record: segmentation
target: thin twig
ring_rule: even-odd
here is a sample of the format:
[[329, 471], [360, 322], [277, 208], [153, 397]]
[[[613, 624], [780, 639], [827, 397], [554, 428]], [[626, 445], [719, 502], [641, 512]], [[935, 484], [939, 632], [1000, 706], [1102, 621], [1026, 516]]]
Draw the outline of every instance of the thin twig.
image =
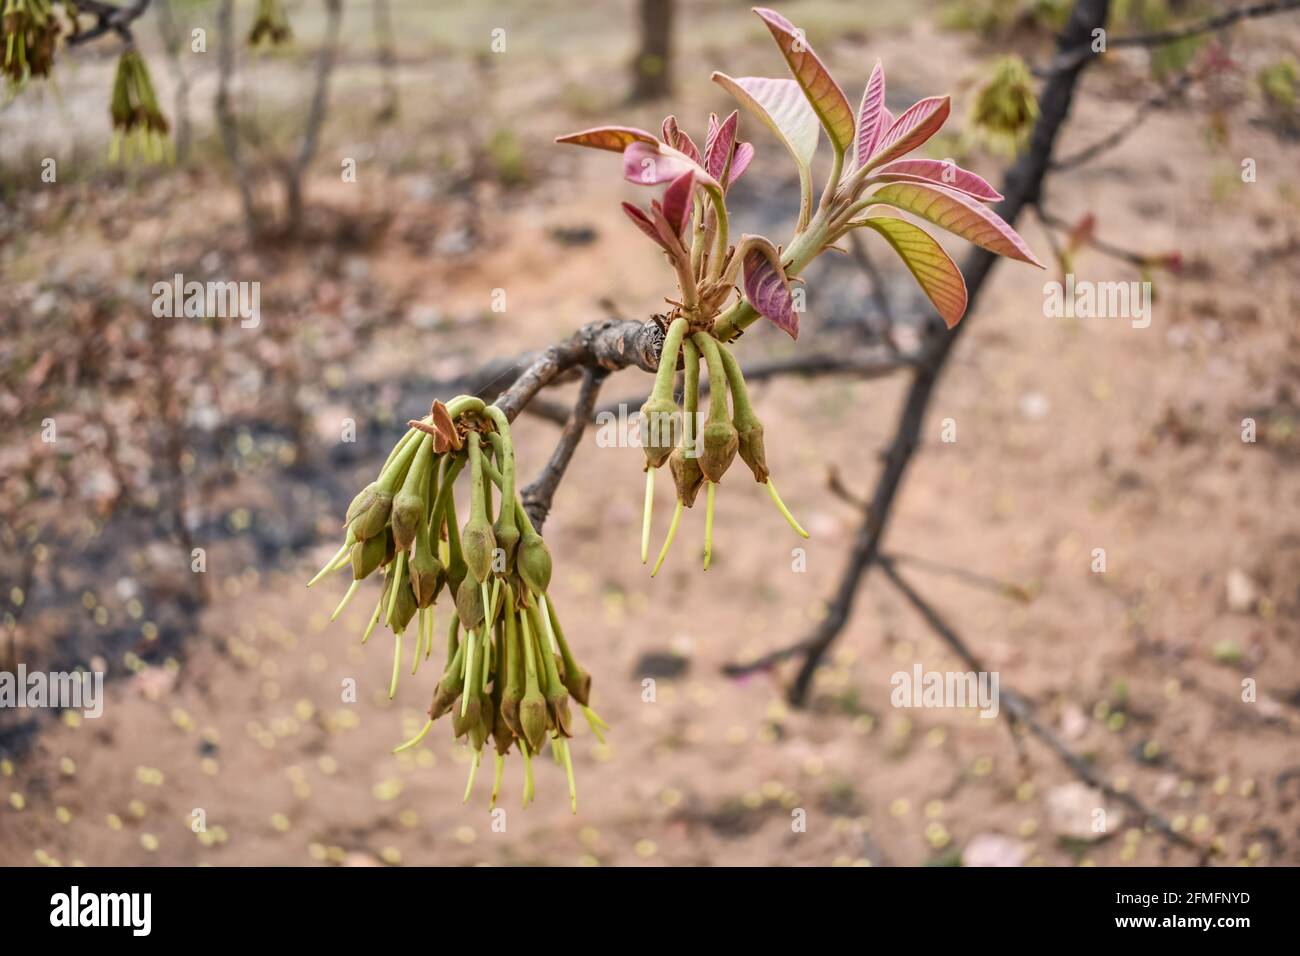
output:
[[[1198, 35], [1223, 29], [1240, 21], [1267, 16], [1300, 8], [1300, 0], [1272, 0], [1264, 3], [1242, 7], [1206, 18], [1189, 25], [1155, 33], [1106, 38], [1105, 49], [1120, 48], [1148, 48], [1167, 45]], [[1043, 74], [1049, 78], [1055, 74], [1075, 69], [1082, 63], [1102, 52], [1093, 49], [1094, 38], [1091, 34], [1070, 47], [1062, 47]]]
[[602, 383], [609, 372], [590, 365], [585, 371], [577, 399], [550, 459], [537, 478], [524, 489], [521, 496], [525, 508], [536, 529], [540, 532], [552, 506], [553, 499], [587, 425], [592, 418], [593, 409]]
[[[1111, 799], [1124, 804], [1161, 832], [1169, 840], [1202, 854], [1202, 863], [1209, 851], [1174, 829], [1164, 817], [1131, 793], [1118, 790], [1101, 778], [1087, 760], [1070, 749], [1058, 736], [1035, 717], [1032, 704], [1018, 693], [999, 684], [999, 703], [1005, 705], [1010, 719], [1022, 725], [1050, 747], [1074, 774], [1086, 784], [1102, 792]], [[879, 561], [883, 573], [925, 620], [932, 630], [944, 640], [973, 671], [982, 672], [984, 667], [962, 638], [947, 622], [897, 571], [892, 561], [882, 556]]]
[[1050, 169], [1057, 172], [1066, 171], [1086, 164], [1121, 144], [1128, 136], [1139, 128], [1152, 112], [1168, 104], [1183, 92], [1195, 78], [1195, 74], [1189, 71], [1178, 77], [1171, 86], [1144, 101], [1127, 121], [1113, 131], [1087, 147], [1051, 163]]

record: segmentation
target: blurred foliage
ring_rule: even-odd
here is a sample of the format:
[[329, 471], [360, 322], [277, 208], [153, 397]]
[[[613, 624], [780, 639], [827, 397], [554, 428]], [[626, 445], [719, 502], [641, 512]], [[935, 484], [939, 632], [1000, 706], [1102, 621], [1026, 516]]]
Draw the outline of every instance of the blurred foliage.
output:
[[1025, 144], [1038, 114], [1038, 105], [1032, 76], [1025, 62], [1015, 55], [1001, 58], [993, 64], [990, 77], [979, 88], [972, 106], [970, 131], [973, 137], [991, 152], [1009, 157], [1016, 155]]

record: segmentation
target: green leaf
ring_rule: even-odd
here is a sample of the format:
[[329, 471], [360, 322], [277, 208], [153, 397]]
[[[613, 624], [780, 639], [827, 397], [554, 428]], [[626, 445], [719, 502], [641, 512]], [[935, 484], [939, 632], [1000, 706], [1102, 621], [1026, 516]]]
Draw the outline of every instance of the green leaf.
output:
[[948, 327], [953, 328], [964, 315], [967, 304], [967, 290], [961, 271], [934, 238], [919, 227], [907, 221], [892, 217], [873, 217], [849, 223], [849, 227], [866, 227], [881, 234], [903, 261]]

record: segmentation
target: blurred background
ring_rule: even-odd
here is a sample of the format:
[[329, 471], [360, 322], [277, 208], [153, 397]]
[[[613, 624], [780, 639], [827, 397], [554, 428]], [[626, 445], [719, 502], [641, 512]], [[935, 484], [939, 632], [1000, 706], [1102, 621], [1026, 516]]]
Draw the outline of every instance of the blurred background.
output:
[[[1057, 153], [1066, 157], [1122, 131], [1112, 148], [1049, 177], [1042, 209], [1016, 223], [1049, 272], [999, 263], [933, 401], [884, 544], [897, 565], [1078, 764], [1114, 791], [1098, 792], [1051, 745], [974, 711], [891, 707], [895, 671], [967, 669], [880, 573], [872, 572], [803, 709], [785, 702], [794, 664], [729, 678], [721, 668], [797, 642], [826, 615], [907, 386], [907, 376], [775, 376], [754, 387], [774, 475], [812, 539], [797, 542], [756, 485], [736, 478], [718, 497], [713, 568], [699, 572], [702, 516], [688, 512], [665, 570], [652, 582], [638, 559], [643, 456], [584, 437], [546, 527], [568, 637], [595, 678], [593, 705], [613, 727], [603, 745], [581, 726], [574, 741], [579, 813], [570, 814], [562, 768], [539, 765], [536, 804], [519, 810], [519, 767], [506, 773], [504, 829], [487, 814], [488, 778], [461, 804], [470, 756], [440, 723], [417, 749], [390, 753], [420, 728], [436, 676], [432, 665], [388, 700], [389, 642], [360, 643], [366, 600], [327, 622], [344, 584], [303, 585], [335, 549], [342, 512], [413, 417], [464, 389], [484, 364], [544, 346], [599, 317], [648, 318], [674, 290], [671, 272], [618, 209], [647, 195], [622, 181], [618, 157], [553, 145], [553, 136], [609, 122], [655, 130], [669, 111], [702, 144], [709, 112], [734, 108], [708, 75], [785, 75], [778, 52], [748, 4], [721, 0], [462, 2], [286, 0], [290, 42], [248, 45], [259, 3], [156, 1], [131, 27], [171, 127], [175, 163], [110, 162], [110, 91], [123, 40], [112, 35], [59, 52], [56, 73], [0, 103], [0, 669], [104, 671], [105, 714], [0, 709], [0, 864], [1088, 865], [1300, 863], [1300, 397], [1296, 12], [1157, 49], [1118, 49], [1085, 75]], [[799, 1], [777, 7], [803, 29], [855, 104], [878, 57], [895, 114], [922, 96], [951, 93], [954, 116], [923, 154], [954, 158], [998, 186], [1028, 127], [990, 122], [990, 104], [1027, 104], [1007, 64], [1047, 65], [1069, 4], [1050, 0]], [[867, 242], [812, 266], [799, 343], [757, 325], [736, 348], [745, 363], [879, 346], [885, 325], [905, 351], [928, 305], [884, 245]], [[733, 229], [787, 240], [799, 207], [795, 169], [773, 136], [742, 114], [757, 159], [733, 195]], [[1044, 284], [1068, 269], [1085, 279], [1153, 282], [1153, 320], [1044, 318]], [[261, 320], [153, 317], [153, 283], [185, 279], [260, 282]], [[1225, 9], [1226, 3], [1130, 0], [1112, 7], [1113, 35], [1151, 33]], [[522, 475], [541, 469], [559, 432], [543, 415], [524, 414], [514, 428]], [[638, 406], [648, 381], [635, 369], [609, 379], [602, 398]], [[1134, 794], [1170, 827], [1164, 834], [1115, 794]], [[663, 540], [672, 494], [661, 486], [653, 542]]]

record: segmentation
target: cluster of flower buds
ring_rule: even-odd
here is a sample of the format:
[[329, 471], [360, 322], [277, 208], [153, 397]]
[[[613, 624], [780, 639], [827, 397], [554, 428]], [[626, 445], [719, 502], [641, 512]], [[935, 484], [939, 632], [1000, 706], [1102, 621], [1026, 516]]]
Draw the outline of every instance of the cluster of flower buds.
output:
[[1037, 98], [1034, 89], [1033, 78], [1027, 65], [1020, 57], [1012, 55], [1000, 59], [994, 63], [988, 80], [980, 86], [972, 106], [971, 121], [977, 136], [986, 142], [992, 151], [1013, 157], [1026, 143], [1038, 114]]
[[[764, 455], [762, 427], [751, 409], [739, 367], [726, 346], [761, 316], [796, 339], [800, 324], [792, 282], [809, 262], [856, 228], [878, 233], [904, 262], [949, 328], [966, 312], [967, 292], [962, 274], [941, 246], [922, 228], [892, 213], [899, 211], [927, 221], [995, 253], [1041, 266], [1015, 231], [983, 203], [1003, 198], [986, 181], [948, 161], [903, 158], [938, 132], [951, 111], [948, 96], [924, 98], [896, 117], [885, 106], [885, 76], [880, 62], [875, 65], [856, 113], [802, 31], [773, 10], [754, 8], [778, 45], [792, 78], [712, 76], [778, 138], [797, 163], [802, 201], [793, 239], [782, 248], [763, 236], [743, 235], [735, 245], [729, 242], [728, 190], [750, 165], [754, 147], [738, 139], [738, 111], [721, 120], [712, 114], [703, 151], [670, 115], [663, 121], [659, 135], [627, 126], [603, 126], [556, 138], [558, 142], [622, 153], [624, 178], [639, 185], [669, 185], [646, 209], [623, 202], [624, 213], [661, 249], [676, 275], [679, 292], [663, 321], [667, 329], [654, 392], [642, 409], [642, 441], [647, 457], [647, 493], [641, 557], [647, 559], [654, 470], [669, 462], [677, 487], [678, 505], [664, 550], [670, 545], [683, 507], [691, 506], [702, 484], [707, 483], [705, 568], [711, 552], [713, 495], [717, 483], [738, 452], [796, 531], [804, 535], [772, 487]], [[833, 147], [830, 177], [814, 209], [811, 164], [823, 131]], [[701, 428], [697, 422], [699, 360], [703, 359], [710, 385], [709, 414]], [[680, 349], [685, 355], [685, 416], [679, 414], [671, 391]], [[743, 291], [733, 302], [738, 280]]]
[[130, 161], [137, 156], [148, 162], [158, 162], [172, 158], [172, 145], [168, 135], [169, 125], [160, 109], [146, 63], [134, 48], [124, 51], [119, 60], [113, 87], [110, 110], [115, 133], [110, 148], [110, 161]]
[[53, 12], [51, 0], [4, 0], [3, 15], [0, 19], [0, 42], [3, 46], [3, 72], [10, 85], [17, 86], [30, 77], [44, 78], [49, 76], [52, 65], [60, 26]]
[[[668, 325], [652, 394], [642, 406], [639, 423], [641, 443], [645, 453], [647, 480], [641, 544], [642, 564], [648, 560], [655, 471], [667, 462], [675, 485], [677, 501], [668, 533], [651, 574], [659, 572], [675, 537], [684, 508], [692, 507], [702, 487], [706, 489], [706, 504], [703, 567], [708, 570], [712, 555], [713, 518], [716, 488], [738, 454], [758, 482], [765, 485], [772, 500], [795, 532], [805, 538], [809, 536], [787, 509], [771, 480], [765, 454], [763, 425], [753, 410], [739, 363], [725, 343], [720, 342], [705, 330], [691, 331], [689, 319], [679, 316]], [[682, 408], [675, 402], [673, 384], [680, 350], [685, 371]], [[701, 363], [707, 376], [709, 410], [702, 422], [699, 409]]]
[[289, 42], [292, 38], [292, 33], [287, 16], [279, 0], [258, 0], [257, 15], [247, 41], [250, 46], [256, 47], [266, 40], [272, 47]]
[[[509, 423], [503, 411], [472, 396], [460, 396], [445, 405], [436, 401], [426, 419], [410, 422], [410, 430], [393, 449], [378, 478], [358, 494], [346, 512], [346, 541], [308, 586], [334, 571], [351, 568], [353, 583], [330, 619], [337, 618], [367, 576], [380, 572], [383, 589], [362, 639], [366, 643], [381, 620], [396, 636], [389, 698], [395, 695], [403, 658], [403, 636], [414, 619], [415, 643], [410, 666], [413, 677], [432, 652], [435, 602], [445, 587], [455, 607], [448, 626], [446, 660], [422, 731], [398, 751], [418, 745], [439, 718], [450, 714], [454, 739], [465, 739], [474, 753], [464, 799], [469, 797], [489, 740], [496, 756], [491, 801], [494, 806], [502, 784], [506, 755], [516, 747], [524, 760], [524, 805], [535, 794], [532, 761], [550, 743], [554, 757], [566, 770], [572, 807], [576, 813], [576, 792], [568, 740], [572, 724], [571, 700], [576, 701], [598, 738], [607, 727], [590, 707], [591, 678], [574, 657], [548, 592], [552, 568], [550, 553], [516, 494], [516, 469]], [[465, 472], [469, 480], [469, 517], [461, 527], [457, 519], [455, 485]]]

